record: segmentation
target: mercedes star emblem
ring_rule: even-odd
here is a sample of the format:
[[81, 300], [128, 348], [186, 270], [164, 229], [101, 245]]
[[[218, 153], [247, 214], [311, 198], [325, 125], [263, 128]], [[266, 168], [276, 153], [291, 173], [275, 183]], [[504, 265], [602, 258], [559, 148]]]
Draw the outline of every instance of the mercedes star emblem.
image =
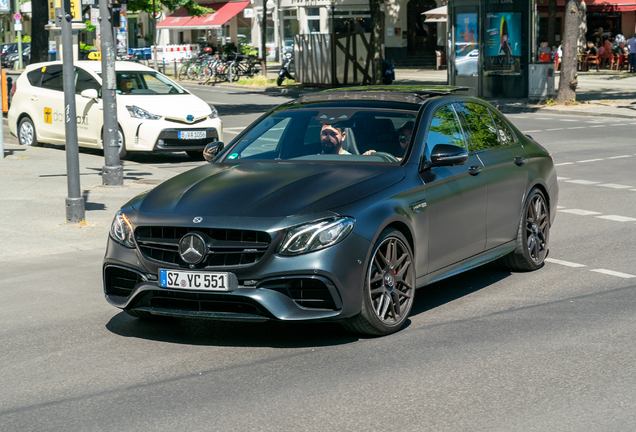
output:
[[182, 237], [179, 243], [179, 252], [182, 259], [189, 264], [197, 264], [203, 261], [206, 255], [207, 249], [204, 239], [199, 234], [193, 233], [189, 233]]
[[193, 223], [201, 223], [202, 221], [202, 217], [196, 217], [193, 219]]

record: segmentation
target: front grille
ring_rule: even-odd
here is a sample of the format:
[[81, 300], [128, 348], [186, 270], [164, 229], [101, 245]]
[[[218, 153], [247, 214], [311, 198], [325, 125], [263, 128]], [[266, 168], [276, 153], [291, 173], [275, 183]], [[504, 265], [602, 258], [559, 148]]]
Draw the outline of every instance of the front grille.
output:
[[109, 266], [104, 269], [104, 281], [106, 294], [127, 297], [130, 295], [135, 286], [143, 280], [142, 276], [136, 272], [118, 267]]
[[159, 227], [144, 226], [136, 228], [136, 240], [142, 253], [146, 258], [164, 263], [188, 266], [180, 257], [178, 250], [179, 240], [189, 232], [197, 232], [205, 239], [208, 246], [208, 254], [203, 263], [207, 268], [222, 267], [238, 267], [251, 265], [259, 261], [267, 251], [271, 241], [270, 235], [266, 232], [243, 230], [207, 228], [173, 227]]
[[204, 116], [199, 118], [198, 118], [191, 122], [189, 122], [186, 120], [168, 117], [165, 117], [165, 120], [168, 121], [180, 124], [191, 125], [199, 123], [205, 121], [208, 117], [209, 116]]
[[[189, 292], [165, 291], [152, 290], [150, 298], [145, 297], [144, 302], [153, 308], [164, 309], [168, 309], [178, 311], [192, 311], [211, 312], [232, 313], [269, 316], [256, 302], [248, 298], [224, 294], [193, 293]], [[136, 307], [143, 306], [139, 303]]]
[[292, 279], [283, 279], [266, 281], [258, 286], [258, 288], [263, 288], [277, 291], [291, 298], [300, 306], [311, 309], [320, 309], [337, 310], [335, 302], [328, 288], [322, 279], [315, 278], [296, 278]]

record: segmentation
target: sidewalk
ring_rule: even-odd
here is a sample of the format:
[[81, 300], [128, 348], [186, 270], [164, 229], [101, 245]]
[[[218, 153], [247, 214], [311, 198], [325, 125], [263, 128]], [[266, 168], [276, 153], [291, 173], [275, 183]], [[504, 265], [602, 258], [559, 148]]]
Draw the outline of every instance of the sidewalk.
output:
[[[606, 71], [579, 73], [576, 94], [577, 104], [571, 105], [555, 105], [537, 104], [530, 102], [526, 99], [500, 99], [488, 100], [503, 112], [507, 113], [528, 112], [544, 112], [553, 114], [580, 115], [592, 116], [596, 115], [627, 118], [636, 118], [636, 75], [604, 70]], [[438, 70], [397, 69], [395, 84], [410, 85], [445, 85], [447, 81], [447, 70]], [[558, 89], [559, 75], [557, 71], [554, 88]]]
[[3, 128], [4, 134], [5, 159], [0, 159], [0, 201], [2, 208], [0, 215], [0, 267], [6, 268], [7, 262], [23, 259], [37, 260], [37, 256], [56, 254], [72, 251], [104, 248], [113, 216], [122, 205], [136, 195], [152, 188], [157, 184], [177, 174], [166, 169], [160, 169], [124, 160], [124, 185], [120, 187], [102, 186], [101, 172], [104, 161], [102, 153], [80, 151], [80, 176], [81, 190], [86, 202], [86, 222], [82, 224], [67, 224], [65, 220], [66, 212], [65, 200], [67, 196], [66, 155], [62, 146], [25, 147], [18, 145], [16, 139], [9, 134], [6, 121]]

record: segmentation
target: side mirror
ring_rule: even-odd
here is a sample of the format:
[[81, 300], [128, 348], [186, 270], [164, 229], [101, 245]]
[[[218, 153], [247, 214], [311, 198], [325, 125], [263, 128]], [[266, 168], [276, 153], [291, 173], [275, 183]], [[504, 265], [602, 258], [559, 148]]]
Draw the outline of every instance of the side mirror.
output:
[[437, 166], [445, 166], [462, 165], [466, 163], [469, 157], [467, 152], [463, 147], [447, 144], [437, 144], [433, 149], [431, 153], [431, 160], [423, 163], [422, 171]]
[[217, 155], [223, 150], [224, 146], [224, 142], [214, 142], [206, 145], [203, 151], [203, 156], [206, 161], [210, 163], [214, 162]]
[[80, 94], [82, 97], [92, 99], [97, 99], [98, 97], [98, 93], [96, 89], [84, 89]]

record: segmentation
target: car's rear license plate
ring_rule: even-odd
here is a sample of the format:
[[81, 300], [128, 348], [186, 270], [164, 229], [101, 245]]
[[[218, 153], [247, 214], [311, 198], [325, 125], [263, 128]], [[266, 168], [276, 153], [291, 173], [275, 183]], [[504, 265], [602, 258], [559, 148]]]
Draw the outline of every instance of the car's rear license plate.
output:
[[206, 138], [206, 131], [179, 131], [179, 139], [189, 140], [194, 139], [202, 139]]
[[171, 288], [191, 290], [218, 291], [233, 291], [237, 286], [238, 282], [233, 274], [224, 272], [196, 272], [159, 269], [159, 286], [166, 288]]

